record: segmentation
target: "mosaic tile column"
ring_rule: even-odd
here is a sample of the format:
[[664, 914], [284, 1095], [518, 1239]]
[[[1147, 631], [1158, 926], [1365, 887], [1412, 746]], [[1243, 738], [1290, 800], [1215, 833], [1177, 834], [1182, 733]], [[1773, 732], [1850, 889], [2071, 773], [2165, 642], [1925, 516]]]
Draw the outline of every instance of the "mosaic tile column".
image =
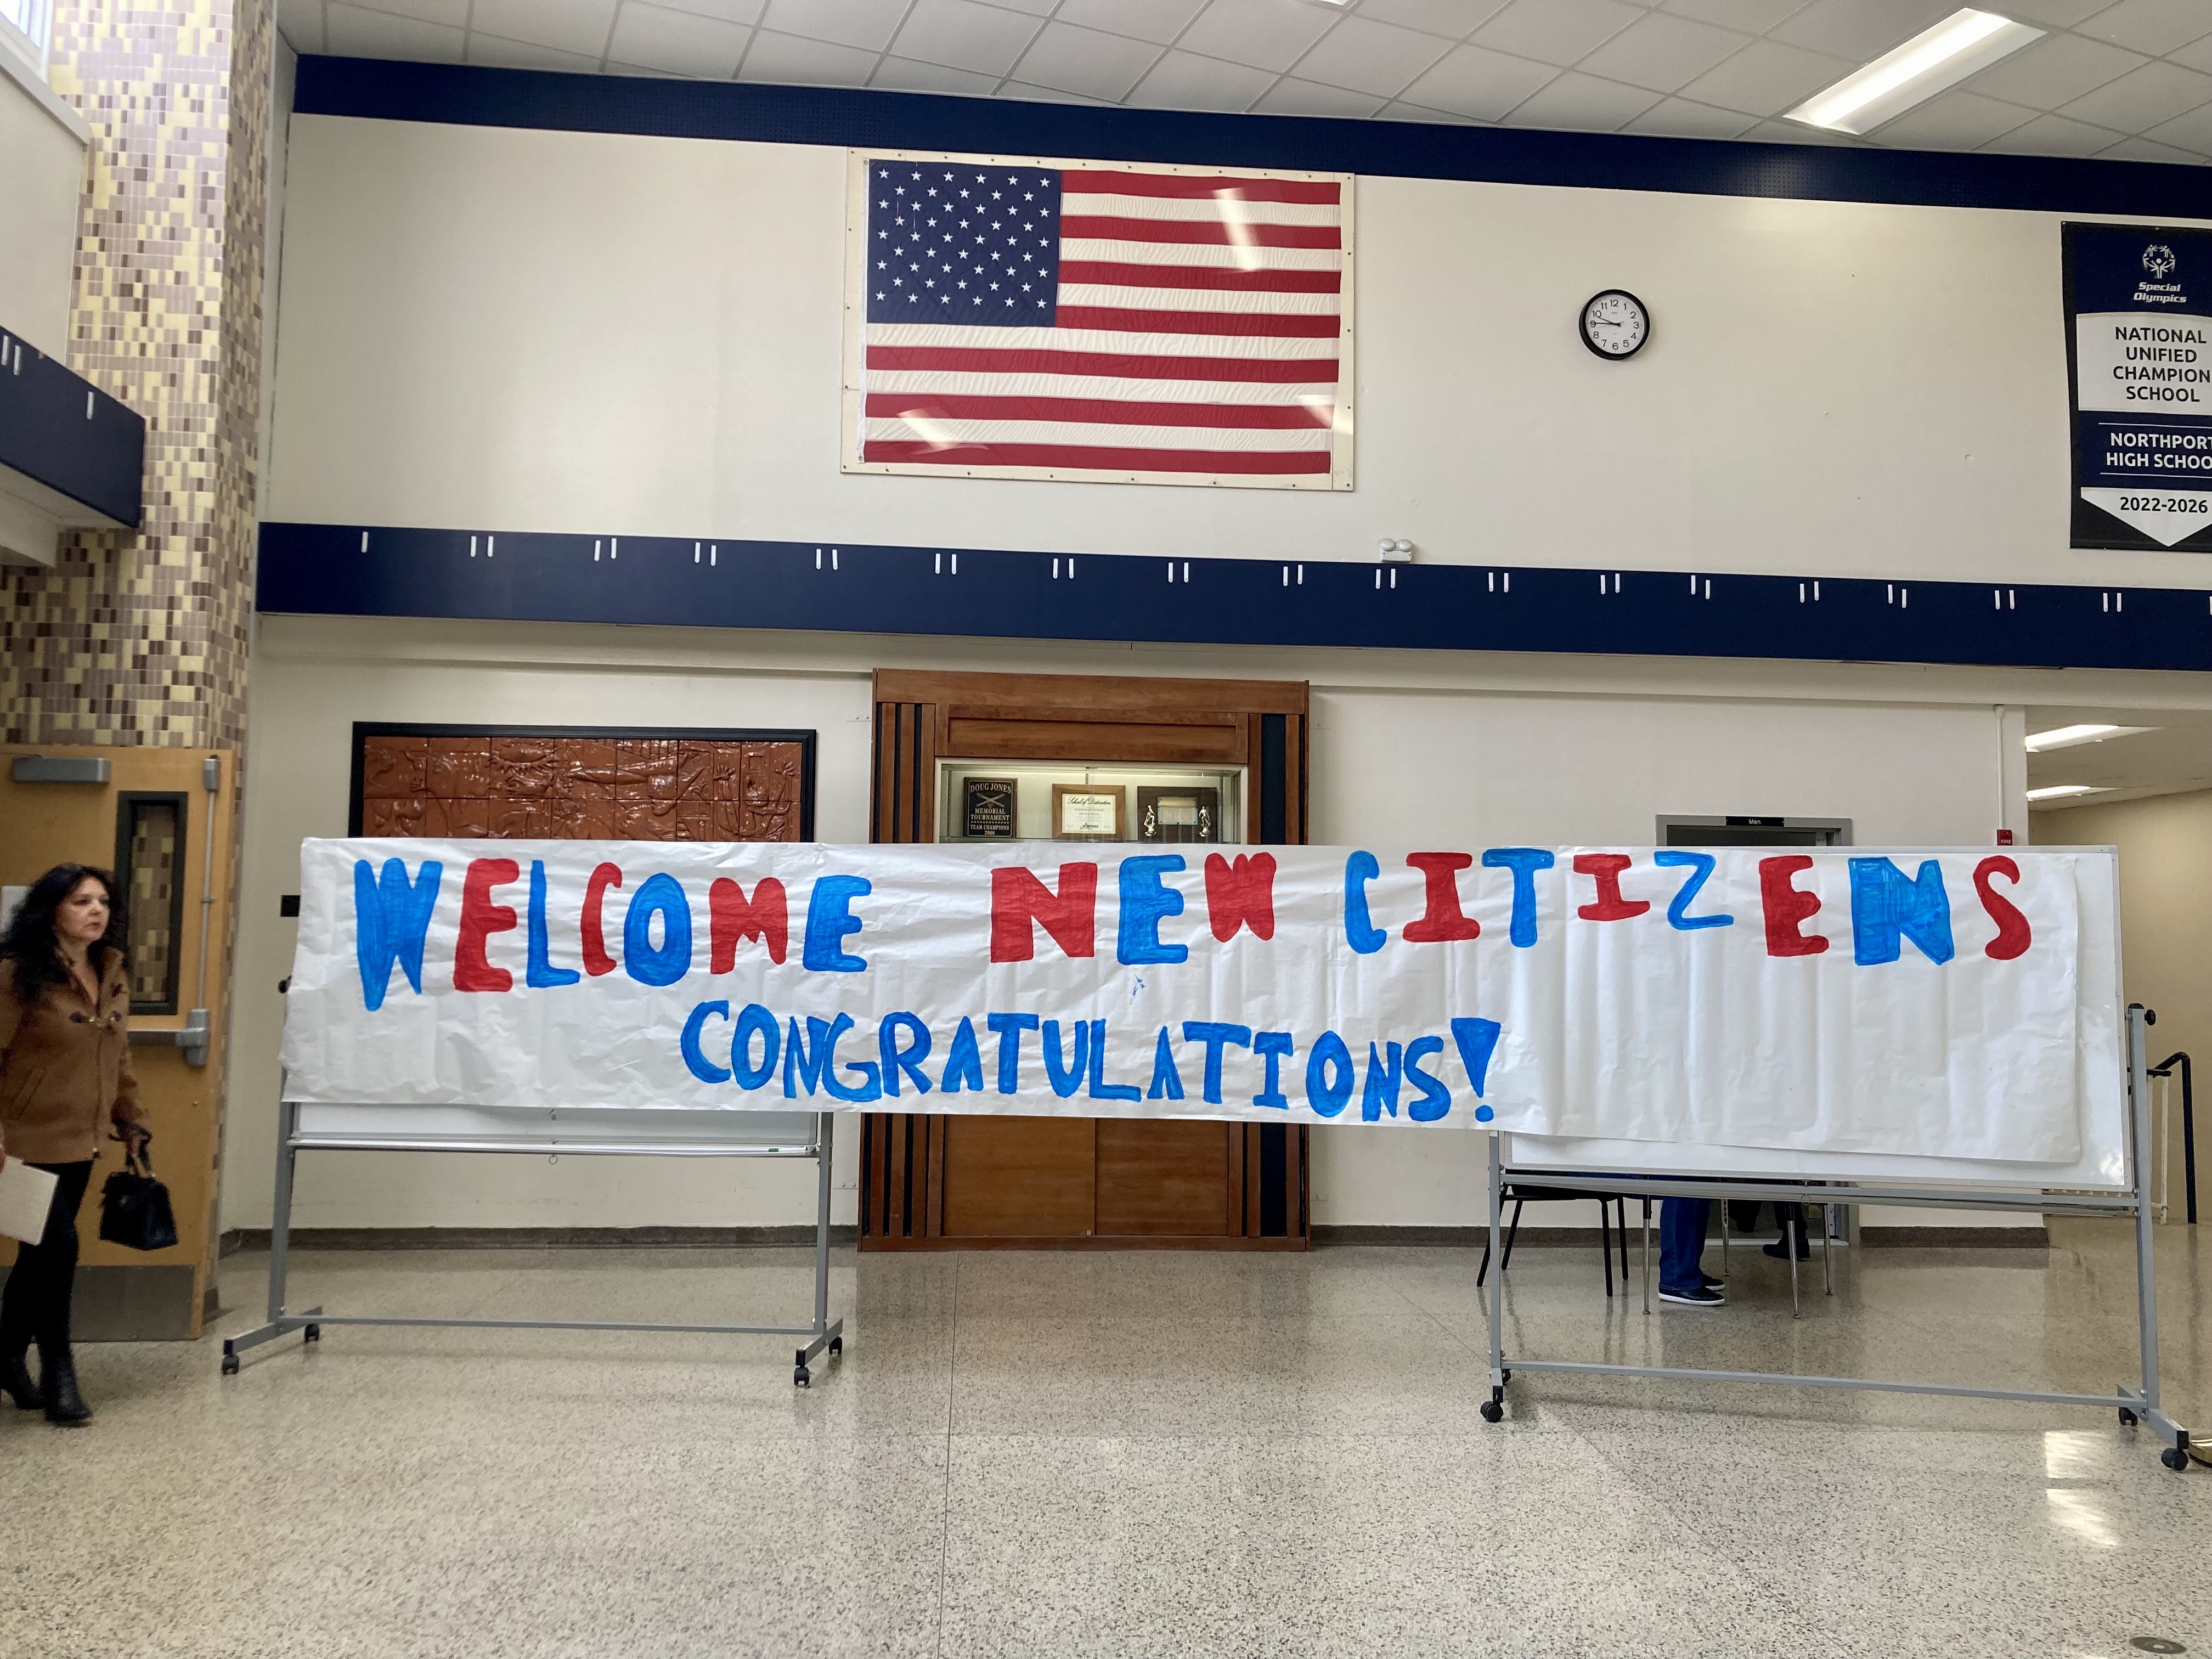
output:
[[141, 532], [65, 535], [53, 570], [0, 569], [0, 732], [8, 741], [234, 748], [241, 744], [251, 611], [273, 15], [270, 0], [56, 0], [52, 82], [90, 125], [93, 141], [79, 227], [70, 366], [148, 420], [145, 516]]

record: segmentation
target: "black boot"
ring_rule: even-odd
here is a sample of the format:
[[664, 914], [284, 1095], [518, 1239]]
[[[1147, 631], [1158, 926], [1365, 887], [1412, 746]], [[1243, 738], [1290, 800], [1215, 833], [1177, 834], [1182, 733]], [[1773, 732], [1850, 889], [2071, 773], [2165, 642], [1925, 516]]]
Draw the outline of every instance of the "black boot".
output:
[[39, 1410], [43, 1404], [43, 1397], [38, 1384], [32, 1376], [27, 1363], [28, 1343], [18, 1347], [9, 1340], [0, 1342], [0, 1391], [10, 1396], [18, 1410]]
[[1796, 1205], [1777, 1205], [1778, 1219], [1782, 1230], [1781, 1236], [1773, 1243], [1762, 1247], [1764, 1255], [1779, 1260], [1786, 1259], [1789, 1254], [1793, 1221], [1795, 1228], [1796, 1257], [1800, 1261], [1808, 1260], [1811, 1253], [1803, 1207]]
[[71, 1426], [90, 1422], [94, 1414], [79, 1393], [71, 1358], [64, 1352], [58, 1358], [42, 1355], [42, 1392], [45, 1413], [49, 1422], [58, 1425]]

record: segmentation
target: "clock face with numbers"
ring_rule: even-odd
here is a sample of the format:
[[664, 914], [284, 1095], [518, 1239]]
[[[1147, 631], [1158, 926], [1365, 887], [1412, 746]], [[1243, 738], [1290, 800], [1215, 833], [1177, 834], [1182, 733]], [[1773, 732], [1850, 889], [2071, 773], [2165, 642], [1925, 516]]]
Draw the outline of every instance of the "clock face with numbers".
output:
[[1583, 307], [1580, 318], [1581, 338], [1592, 353], [1608, 361], [1623, 361], [1635, 355], [1649, 339], [1650, 318], [1642, 301], [1624, 290], [1610, 289], [1593, 296]]

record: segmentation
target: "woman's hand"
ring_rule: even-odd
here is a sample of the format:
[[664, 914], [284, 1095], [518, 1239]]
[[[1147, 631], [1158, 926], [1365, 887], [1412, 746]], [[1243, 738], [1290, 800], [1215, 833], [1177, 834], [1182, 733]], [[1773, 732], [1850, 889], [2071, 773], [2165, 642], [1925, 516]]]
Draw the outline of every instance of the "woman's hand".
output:
[[111, 1138], [122, 1141], [126, 1146], [126, 1156], [133, 1159], [143, 1157], [152, 1137], [149, 1129], [141, 1122], [129, 1121], [116, 1126], [117, 1132]]

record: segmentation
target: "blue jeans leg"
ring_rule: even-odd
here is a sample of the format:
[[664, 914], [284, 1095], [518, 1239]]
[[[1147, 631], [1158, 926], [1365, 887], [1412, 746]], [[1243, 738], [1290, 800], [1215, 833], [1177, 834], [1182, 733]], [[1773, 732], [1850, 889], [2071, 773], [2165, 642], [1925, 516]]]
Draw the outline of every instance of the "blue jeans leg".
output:
[[1662, 1290], [1679, 1291], [1698, 1288], [1702, 1283], [1701, 1262], [1712, 1200], [1668, 1197], [1662, 1202], [1660, 1285]]

